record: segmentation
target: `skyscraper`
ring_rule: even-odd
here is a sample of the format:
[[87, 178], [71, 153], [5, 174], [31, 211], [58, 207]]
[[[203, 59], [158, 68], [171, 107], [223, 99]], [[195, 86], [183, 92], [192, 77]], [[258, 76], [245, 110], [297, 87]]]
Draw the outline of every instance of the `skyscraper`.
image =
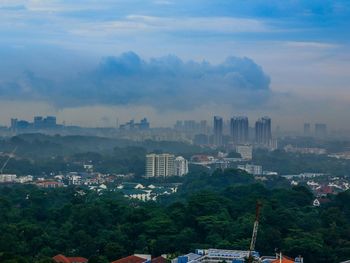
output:
[[271, 129], [271, 119], [268, 117], [262, 117], [256, 121], [255, 128], [255, 132], [256, 138], [255, 138], [257, 143], [263, 145], [268, 145], [270, 142], [272, 138]]
[[240, 144], [248, 142], [249, 125], [248, 118], [246, 117], [232, 117], [230, 123], [230, 133], [234, 143], [236, 144]]
[[304, 123], [304, 135], [306, 136], [310, 136], [311, 134], [311, 127], [310, 123]]
[[222, 118], [218, 116], [214, 116], [214, 144], [217, 146], [221, 146], [223, 142], [223, 120]]
[[315, 126], [315, 136], [321, 138], [322, 138], [326, 137], [327, 133], [327, 125], [323, 123], [316, 123]]

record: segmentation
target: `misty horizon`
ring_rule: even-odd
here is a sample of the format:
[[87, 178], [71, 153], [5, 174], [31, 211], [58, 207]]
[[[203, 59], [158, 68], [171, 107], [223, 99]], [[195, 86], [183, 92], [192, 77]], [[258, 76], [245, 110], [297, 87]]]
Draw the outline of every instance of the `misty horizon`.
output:
[[227, 119], [235, 115], [248, 115], [252, 120], [268, 114], [273, 120], [273, 125], [288, 130], [301, 130], [304, 122], [323, 122], [336, 129], [350, 129], [348, 115], [350, 99], [348, 89], [350, 74], [348, 37], [345, 33], [349, 22], [349, 10], [345, 1], [317, 3], [289, 2], [282, 5], [275, 1], [265, 2], [265, 9], [259, 9], [260, 3], [227, 3], [223, 1], [214, 4], [209, 1], [201, 2], [201, 9], [197, 9], [194, 1], [184, 2], [162, 1], [139, 1], [134, 6], [125, 1], [115, 3], [108, 1], [86, 1], [83, 6], [80, 2], [62, 1], [46, 2], [44, 1], [3, 1], [0, 6], [2, 38], [0, 42], [0, 123], [7, 126], [11, 117], [30, 120], [34, 115], [56, 115], [59, 121], [89, 127], [106, 125], [106, 120], [113, 124], [117, 117], [121, 122], [131, 119], [149, 118], [155, 126], [170, 126], [178, 119], [205, 119], [210, 121], [212, 116], [219, 115]]

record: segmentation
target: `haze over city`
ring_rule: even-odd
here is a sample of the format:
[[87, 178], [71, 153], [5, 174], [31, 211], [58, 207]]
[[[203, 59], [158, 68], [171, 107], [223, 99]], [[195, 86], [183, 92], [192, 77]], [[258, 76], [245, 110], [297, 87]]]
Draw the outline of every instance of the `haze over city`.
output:
[[39, 1], [1, 0], [0, 5], [0, 123], [8, 126], [11, 116], [29, 120], [35, 115], [57, 115], [58, 121], [85, 126], [113, 126], [117, 117], [121, 121], [148, 117], [155, 126], [172, 126], [175, 120], [188, 118], [212, 120], [213, 115], [229, 116], [244, 114], [254, 119], [267, 114], [284, 129], [301, 130], [303, 122], [323, 122], [337, 129], [349, 129], [350, 98], [349, 93], [350, 69], [349, 35], [350, 7], [346, 1], [137, 1]]

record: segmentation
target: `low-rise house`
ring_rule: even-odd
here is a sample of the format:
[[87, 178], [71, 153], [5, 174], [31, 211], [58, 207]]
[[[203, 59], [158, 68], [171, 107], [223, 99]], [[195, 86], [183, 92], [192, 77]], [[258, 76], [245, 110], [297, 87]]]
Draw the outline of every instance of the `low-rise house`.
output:
[[35, 184], [39, 187], [46, 188], [56, 188], [63, 187], [64, 185], [63, 183], [54, 181], [40, 181]]
[[126, 257], [125, 257], [121, 259], [116, 260], [110, 263], [143, 263], [147, 261], [147, 259], [137, 256], [133, 255], [130, 256]]
[[83, 257], [67, 257], [61, 254], [58, 254], [51, 259], [57, 263], [87, 263], [88, 261], [89, 260]]

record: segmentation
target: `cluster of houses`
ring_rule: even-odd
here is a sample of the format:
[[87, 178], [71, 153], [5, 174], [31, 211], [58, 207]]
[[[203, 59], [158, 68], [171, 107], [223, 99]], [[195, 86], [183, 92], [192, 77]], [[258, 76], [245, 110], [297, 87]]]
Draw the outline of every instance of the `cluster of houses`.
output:
[[[274, 256], [260, 256], [258, 252], [253, 251], [253, 252], [237, 250], [209, 249], [196, 249], [194, 253], [190, 253], [183, 255], [175, 257], [171, 257], [171, 259], [169, 255], [164, 255], [157, 257], [153, 257], [147, 254], [136, 254], [125, 257], [111, 262], [112, 263], [218, 263], [222, 262], [243, 263], [247, 262], [248, 257], [254, 260], [250, 262], [271, 263], [303, 263], [303, 259], [300, 255], [294, 259], [286, 256], [279, 253]], [[52, 257], [55, 263], [88, 263], [88, 259], [81, 257], [67, 257], [61, 254]]]
[[[147, 254], [134, 254], [136, 255], [132, 255], [110, 262], [113, 263], [167, 263], [169, 262], [166, 257], [166, 255], [164, 255], [157, 257], [152, 257], [151, 255]], [[58, 254], [52, 258], [55, 263], [88, 263], [89, 259], [82, 257], [68, 257], [62, 254]]]
[[125, 197], [132, 199], [137, 199], [143, 201], [149, 201], [151, 200], [156, 201], [159, 196], [170, 195], [177, 192], [178, 188], [180, 184], [178, 183], [159, 184], [155, 184], [143, 185], [139, 183], [132, 183], [124, 182], [126, 183], [119, 184], [117, 187], [117, 191], [118, 191], [122, 192]]

